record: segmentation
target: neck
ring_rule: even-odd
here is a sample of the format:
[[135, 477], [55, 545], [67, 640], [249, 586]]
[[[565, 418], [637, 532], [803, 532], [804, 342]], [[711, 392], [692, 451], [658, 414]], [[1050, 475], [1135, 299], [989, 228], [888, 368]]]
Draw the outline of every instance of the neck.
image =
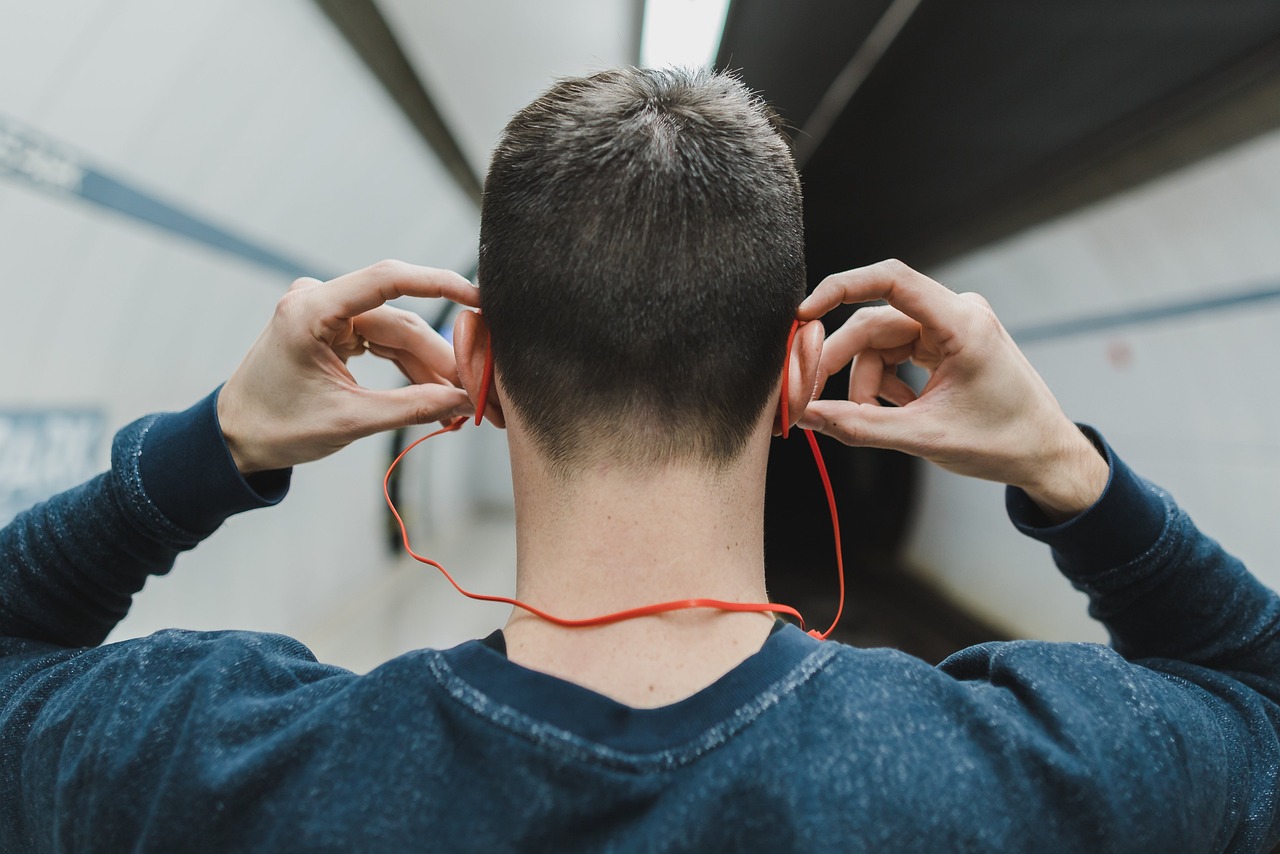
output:
[[[763, 554], [764, 469], [769, 445], [766, 433], [732, 464], [716, 469], [694, 465], [670, 466], [643, 472], [602, 462], [567, 479], [550, 472], [534, 449], [523, 446], [518, 429], [510, 434], [516, 502], [518, 598], [563, 618], [586, 618], [670, 600], [709, 598], [742, 602], [766, 602]], [[506, 628], [508, 653], [514, 662], [562, 677], [634, 706], [662, 705], [699, 691], [760, 648], [772, 625], [772, 615], [695, 609], [648, 616], [590, 628], [562, 628], [516, 608]]]

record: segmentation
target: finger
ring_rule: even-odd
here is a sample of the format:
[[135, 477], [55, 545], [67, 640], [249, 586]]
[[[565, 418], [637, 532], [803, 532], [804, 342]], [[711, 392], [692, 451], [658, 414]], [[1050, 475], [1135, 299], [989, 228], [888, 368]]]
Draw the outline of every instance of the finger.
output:
[[824, 343], [820, 371], [826, 376], [830, 376], [840, 370], [862, 351], [870, 349], [890, 349], [910, 344], [919, 338], [921, 328], [919, 323], [891, 306], [876, 306], [858, 310], [848, 321], [828, 337]]
[[362, 339], [353, 335], [350, 339], [341, 341], [334, 342], [331, 346], [336, 356], [344, 363], [354, 357], [361, 355], [366, 352], [366, 342]]
[[946, 336], [951, 335], [960, 324], [966, 306], [955, 293], [899, 261], [893, 259], [828, 276], [800, 305], [796, 315], [802, 320], [816, 319], [840, 304], [866, 302], [882, 299], [912, 318]]
[[885, 350], [868, 350], [858, 355], [850, 374], [850, 382], [849, 399], [861, 403], [874, 403], [876, 399], [883, 396], [882, 391], [887, 377], [894, 377], [896, 366], [909, 359], [911, 347], [907, 346]]
[[894, 372], [886, 372], [882, 378], [879, 397], [899, 407], [905, 406], [918, 399], [917, 393]]
[[299, 290], [323, 283], [319, 280], [311, 277], [300, 277], [291, 283], [289, 290]]
[[911, 407], [897, 408], [835, 400], [818, 400], [810, 404], [800, 422], [801, 427], [823, 433], [847, 445], [857, 447], [873, 447], [903, 451], [912, 453], [919, 448], [917, 420]]
[[387, 260], [331, 280], [324, 289], [326, 315], [351, 319], [401, 296], [431, 298], [442, 297], [473, 307], [479, 307], [479, 290], [464, 277], [452, 271], [409, 264], [405, 262]]
[[973, 292], [964, 292], [957, 295], [961, 299], [970, 302], [987, 310], [992, 310], [992, 307], [988, 300], [980, 294]]
[[[414, 364], [425, 367], [426, 371], [444, 377], [457, 375], [453, 347], [423, 319], [414, 313], [383, 305], [354, 319], [355, 330], [369, 341], [370, 348], [384, 348], [397, 351]], [[425, 375], [423, 379], [412, 377], [417, 383], [426, 381]]]
[[460, 384], [456, 375], [445, 376], [438, 373], [411, 353], [406, 351], [383, 347], [370, 344], [368, 351], [378, 357], [391, 362], [396, 365], [402, 375], [414, 384], [424, 384], [433, 383], [437, 384], [459, 386]]
[[390, 390], [374, 390], [362, 389], [360, 394], [352, 400], [347, 418], [357, 437], [434, 421], [448, 421], [471, 414], [474, 410], [466, 391], [448, 386], [430, 385], [412, 385]]
[[858, 404], [876, 405], [886, 364], [877, 351], [867, 351], [860, 354], [855, 360], [850, 376], [848, 399]]

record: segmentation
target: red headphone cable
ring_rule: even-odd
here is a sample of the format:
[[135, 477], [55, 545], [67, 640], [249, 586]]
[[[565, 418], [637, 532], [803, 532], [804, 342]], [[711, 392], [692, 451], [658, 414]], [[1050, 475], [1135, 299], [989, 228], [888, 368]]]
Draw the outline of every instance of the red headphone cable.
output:
[[[383, 489], [387, 504], [399, 527], [405, 551], [414, 559], [437, 569], [460, 594], [473, 600], [496, 602], [520, 608], [556, 625], [574, 628], [598, 626], [677, 610], [704, 608], [738, 612], [768, 612], [789, 614], [798, 620], [802, 629], [806, 626], [803, 617], [797, 610], [789, 606], [775, 603], [744, 603], [702, 598], [676, 600], [648, 605], [590, 618], [572, 619], [559, 617], [511, 597], [474, 593], [463, 588], [441, 563], [414, 552], [411, 546], [406, 525], [390, 496], [389, 483], [392, 473], [406, 454], [428, 439], [460, 429], [467, 419], [458, 417], [449, 425], [420, 438], [409, 445], [393, 460], [384, 477]], [[842, 616], [845, 596], [844, 572], [838, 515], [829, 475], [815, 437], [810, 431], [802, 430], [807, 438], [824, 487], [832, 520], [840, 593], [837, 613], [830, 627], [824, 632], [809, 630], [810, 635], [821, 640], [828, 639]], [[790, 353], [799, 324], [794, 320], [787, 342], [787, 364], [782, 378], [781, 428], [783, 439], [789, 436], [789, 411], [788, 402]], [[492, 347], [487, 349], [481, 387], [477, 396], [476, 424], [481, 423], [492, 377]]]

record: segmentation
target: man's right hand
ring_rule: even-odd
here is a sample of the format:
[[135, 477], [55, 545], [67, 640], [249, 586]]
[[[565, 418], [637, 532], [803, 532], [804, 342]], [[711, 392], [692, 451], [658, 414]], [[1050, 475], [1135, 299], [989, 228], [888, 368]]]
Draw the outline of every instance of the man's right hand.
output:
[[[444, 298], [477, 308], [480, 292], [458, 273], [387, 260], [326, 282], [306, 278], [297, 280], [279, 302], [270, 323], [218, 395], [217, 408], [220, 425], [236, 466], [244, 474], [292, 466], [327, 456], [356, 439], [382, 431], [470, 414], [474, 410], [465, 391], [459, 387], [453, 348], [419, 316], [383, 304], [398, 297]], [[395, 363], [411, 384], [391, 391], [362, 388], [347, 368], [347, 360], [366, 351]]]
[[[797, 316], [803, 321], [817, 319], [838, 305], [884, 299], [889, 305], [861, 309], [825, 341], [819, 372], [819, 392], [826, 379], [853, 361], [848, 400], [813, 400], [799, 424], [850, 445], [889, 448], [923, 457], [951, 471], [1022, 487], [1053, 521], [1063, 521], [1092, 506], [1106, 486], [1109, 466], [1086, 436], [1066, 417], [1053, 395], [1002, 326], [986, 301], [976, 294], [957, 294], [898, 261], [891, 260], [827, 277], [801, 305]], [[929, 379], [919, 396], [895, 375], [896, 366], [908, 360], [930, 372]], [[897, 406], [881, 406], [880, 398]]]

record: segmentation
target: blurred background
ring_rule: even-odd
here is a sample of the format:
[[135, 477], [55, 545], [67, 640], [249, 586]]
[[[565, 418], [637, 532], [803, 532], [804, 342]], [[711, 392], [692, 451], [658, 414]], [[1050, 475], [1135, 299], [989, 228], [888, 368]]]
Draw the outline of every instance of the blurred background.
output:
[[[805, 187], [810, 279], [893, 255], [959, 289], [984, 293], [1074, 419], [1095, 424], [1139, 471], [1172, 490], [1200, 524], [1276, 586], [1280, 408], [1270, 368], [1280, 357], [1280, 8], [1273, 0], [970, 0], [186, 0], [9, 0], [0, 5], [0, 302], [9, 355], [0, 377], [0, 521], [105, 467], [113, 431], [146, 412], [187, 408], [230, 374], [295, 276], [330, 277], [389, 256], [474, 273], [480, 192], [490, 150], [507, 119], [557, 78], [622, 65], [708, 64], [734, 70], [778, 108], [792, 132]], [[380, 484], [394, 451], [421, 433], [373, 437], [295, 473], [292, 494], [279, 508], [236, 517], [164, 579], [152, 579], [112, 640], [170, 627], [280, 631], [299, 637], [321, 657], [362, 671], [413, 647], [452, 645], [503, 624], [506, 608], [463, 600], [432, 571], [400, 556]], [[825, 445], [842, 512], [851, 589], [843, 637], [855, 643], [898, 646], [933, 661], [973, 641], [1012, 637], [1106, 640], [1040, 546], [1019, 537], [1005, 519], [1001, 486], [960, 479], [897, 455]], [[417, 550], [442, 560], [471, 589], [505, 594], [513, 590], [514, 538], [503, 434], [487, 427], [436, 439], [409, 456], [396, 486]], [[771, 594], [825, 627], [837, 601], [834, 562], [823, 493], [802, 438], [776, 442], [770, 464], [767, 541]], [[396, 371], [366, 358], [352, 363], [362, 382], [389, 387]], [[449, 307], [418, 300], [404, 306], [445, 327]]]

